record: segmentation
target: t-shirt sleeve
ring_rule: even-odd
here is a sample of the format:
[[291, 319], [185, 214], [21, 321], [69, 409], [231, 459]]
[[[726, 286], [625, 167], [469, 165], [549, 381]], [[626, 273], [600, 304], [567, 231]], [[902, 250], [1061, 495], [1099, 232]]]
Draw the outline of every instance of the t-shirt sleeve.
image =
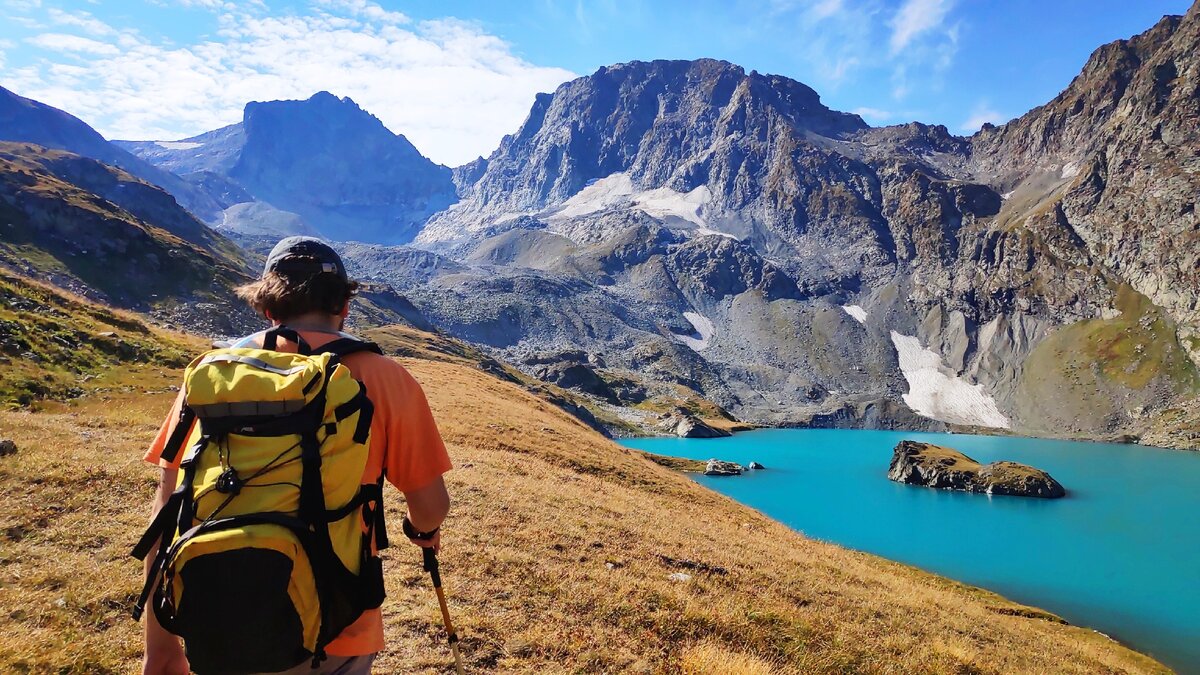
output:
[[163, 468], [178, 468], [185, 452], [178, 452], [173, 462], [165, 462], [161, 457], [167, 443], [174, 431], [179, 421], [184, 399], [184, 393], [182, 389], [174, 402], [170, 411], [160, 427], [159, 431], [144, 455], [143, 459], [149, 463], [155, 464]]
[[384, 463], [388, 480], [402, 492], [422, 488], [452, 468], [452, 464], [421, 386], [402, 366], [395, 364], [396, 377], [392, 378], [395, 387], [390, 391], [389, 412], [376, 410], [376, 414], [387, 414], [387, 445]]

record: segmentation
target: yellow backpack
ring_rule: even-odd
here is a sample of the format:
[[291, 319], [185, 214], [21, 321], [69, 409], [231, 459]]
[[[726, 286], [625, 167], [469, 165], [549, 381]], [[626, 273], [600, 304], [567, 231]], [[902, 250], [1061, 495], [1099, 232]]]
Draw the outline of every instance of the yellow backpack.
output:
[[[155, 616], [165, 629], [182, 637], [192, 669], [198, 673], [252, 673], [284, 671], [311, 659], [315, 668], [325, 657], [324, 647], [367, 609], [380, 606], [384, 596], [381, 562], [371, 551], [372, 536], [379, 550], [387, 546], [381, 498], [382, 483], [361, 484], [368, 456], [373, 409], [364, 387], [339, 360], [347, 354], [379, 347], [350, 338], [334, 340], [315, 354], [294, 330], [279, 327], [264, 334], [264, 349], [232, 348], [212, 350], [193, 361], [185, 371], [185, 406], [162, 457], [171, 462], [183, 446], [190, 448], [181, 463], [178, 486], [132, 552], [143, 560], [157, 541], [160, 547], [133, 615], [139, 619], [152, 593]], [[275, 351], [280, 336], [299, 344], [299, 354]]]

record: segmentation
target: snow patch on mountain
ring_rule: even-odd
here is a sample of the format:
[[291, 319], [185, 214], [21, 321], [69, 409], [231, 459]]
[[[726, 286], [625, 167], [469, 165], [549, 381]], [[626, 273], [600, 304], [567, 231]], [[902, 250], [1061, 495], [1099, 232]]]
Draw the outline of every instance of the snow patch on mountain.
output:
[[584, 188], [561, 204], [543, 212], [539, 216], [552, 225], [607, 210], [625, 207], [639, 210], [671, 227], [700, 235], [718, 235], [737, 239], [732, 235], [710, 228], [705, 217], [705, 210], [713, 195], [705, 185], [684, 193], [667, 187], [638, 191], [628, 173], [618, 172], [603, 178], [590, 181]]
[[1079, 164], [1074, 161], [1063, 166], [1061, 172], [1061, 178], [1065, 179], [1072, 178], [1078, 175], [1080, 169]]
[[982, 385], [968, 383], [944, 365], [940, 355], [922, 345], [919, 338], [904, 335], [892, 330], [891, 338], [897, 352], [900, 368], [909, 385], [909, 393], [903, 396], [904, 402], [917, 414], [948, 423], [1009, 429], [1011, 424], [1008, 418], [1000, 412], [994, 399], [984, 391]]
[[155, 145], [168, 150], [189, 150], [201, 147], [205, 144], [201, 143], [184, 141], [155, 141]]
[[707, 223], [703, 216], [703, 209], [711, 199], [711, 194], [707, 186], [700, 186], [686, 193], [683, 193], [664, 187], [631, 195], [635, 206], [652, 217], [670, 224], [673, 218], [693, 224], [698, 228], [707, 228]]
[[700, 314], [693, 312], [684, 312], [682, 316], [690, 322], [695, 332], [692, 336], [677, 335], [673, 336], [681, 343], [698, 352], [702, 351], [708, 347], [711, 339], [715, 334], [715, 328], [710, 319]]
[[845, 305], [841, 307], [845, 312], [861, 324], [865, 325], [868, 312], [862, 307], [858, 305]]
[[580, 191], [558, 206], [544, 213], [543, 216], [550, 224], [587, 215], [619, 206], [628, 202], [634, 191], [632, 182], [627, 173], [616, 173], [607, 177], [591, 181]]

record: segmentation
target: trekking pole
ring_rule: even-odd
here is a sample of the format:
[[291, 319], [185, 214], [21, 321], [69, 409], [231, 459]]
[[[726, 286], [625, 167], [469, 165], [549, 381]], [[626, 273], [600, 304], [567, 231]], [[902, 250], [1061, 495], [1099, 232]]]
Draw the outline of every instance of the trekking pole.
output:
[[463, 675], [464, 671], [458, 645], [458, 637], [452, 624], [445, 595], [442, 587], [437, 557], [433, 548], [423, 547], [424, 565], [424, 570], [429, 573], [439, 602], [444, 624], [448, 634], [448, 642], [454, 657], [456, 670], [459, 675]]

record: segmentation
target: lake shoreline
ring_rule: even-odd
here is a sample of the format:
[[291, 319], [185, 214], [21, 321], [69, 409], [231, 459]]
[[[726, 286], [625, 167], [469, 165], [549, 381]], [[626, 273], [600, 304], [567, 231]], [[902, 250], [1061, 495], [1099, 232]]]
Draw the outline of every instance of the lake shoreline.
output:
[[[870, 430], [770, 428], [717, 439], [644, 438], [621, 440], [629, 448], [670, 458], [661, 464], [717, 458], [743, 464], [760, 460], [770, 469], [734, 477], [712, 478], [687, 470], [690, 478], [813, 539], [873, 555], [992, 592], [1032, 608], [1037, 608], [1147, 654], [1182, 673], [1199, 673], [1200, 651], [1182, 634], [1200, 618], [1200, 611], [1186, 607], [1200, 596], [1189, 584], [1196, 574], [1181, 567], [1200, 550], [1200, 536], [1171, 548], [1171, 525], [1146, 530], [1127, 502], [1153, 512], [1156, 506], [1143, 492], [1153, 493], [1155, 481], [1168, 483], [1170, 496], [1187, 494], [1179, 470], [1150, 468], [1160, 463], [1200, 473], [1200, 464], [1172, 448], [1023, 437]], [[892, 483], [886, 478], [893, 440], [910, 436], [929, 438], [987, 460], [1017, 459], [1059, 474], [1070, 494], [1060, 500], [1000, 499], [995, 496]], [[818, 438], [809, 446], [781, 452], [766, 441], [791, 434]], [[860, 434], [875, 444], [868, 451], [844, 446]], [[1073, 538], [1093, 541], [1087, 555], [1070, 549]], [[1123, 521], [1113, 532], [1093, 532], [1114, 519]], [[1071, 578], [1081, 569], [1095, 575], [1084, 582]], [[856, 455], [848, 466], [837, 463], [848, 453]], [[1163, 611], [1145, 598], [1163, 600]], [[1007, 558], [1018, 558], [1020, 563], [1006, 568]], [[977, 556], [964, 555], [954, 549], [970, 549]], [[911, 551], [903, 541], [915, 537]]]

